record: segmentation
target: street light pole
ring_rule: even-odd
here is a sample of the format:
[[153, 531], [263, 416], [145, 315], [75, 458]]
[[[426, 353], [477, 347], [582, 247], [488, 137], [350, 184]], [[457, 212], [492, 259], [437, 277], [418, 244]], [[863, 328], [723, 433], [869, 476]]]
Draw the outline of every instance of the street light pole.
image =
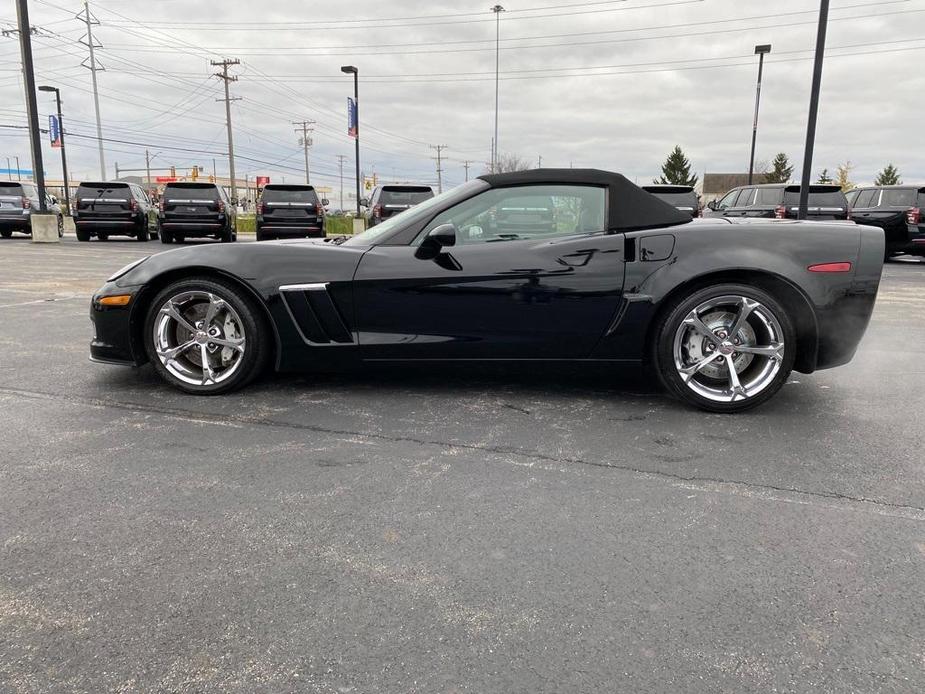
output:
[[506, 10], [499, 4], [492, 7], [490, 10], [496, 14], [496, 68], [495, 91], [494, 135], [492, 149], [492, 158], [491, 167], [492, 173], [496, 173], [499, 152], [498, 145], [499, 96], [499, 78], [500, 56], [500, 14]]
[[814, 64], [804, 157], [800, 193], [798, 219], [806, 219], [815, 136], [825, 43], [829, 5], [829, 0], [821, 0], [819, 14]]
[[356, 196], [356, 206], [357, 218], [361, 216], [360, 203], [360, 190], [361, 186], [360, 177], [360, 132], [359, 119], [358, 86], [358, 68], [354, 66], [342, 66], [341, 71], [346, 74], [353, 74], [354, 82], [354, 99], [356, 119], [355, 150]]
[[31, 42], [31, 26], [29, 22], [27, 0], [17, 0], [16, 4], [22, 63], [25, 85], [27, 113], [33, 164], [33, 175], [38, 189], [39, 205], [39, 211], [43, 213], [47, 212], [45, 184], [41, 140], [41, 134], [39, 128], [37, 102]]
[[750, 160], [748, 174], [748, 185], [751, 185], [753, 181], [753, 175], [756, 143], [761, 89], [763, 66], [764, 55], [771, 52], [771, 44], [764, 45], [755, 45], [755, 54], [759, 54], [758, 80], [757, 78], [756, 96], [753, 125]]
[[70, 216], [69, 180], [66, 157], [65, 137], [60, 94], [60, 90], [55, 87], [44, 85], [37, 88], [44, 92], [54, 92], [55, 95], [61, 147], [62, 170], [64, 186], [65, 211]]

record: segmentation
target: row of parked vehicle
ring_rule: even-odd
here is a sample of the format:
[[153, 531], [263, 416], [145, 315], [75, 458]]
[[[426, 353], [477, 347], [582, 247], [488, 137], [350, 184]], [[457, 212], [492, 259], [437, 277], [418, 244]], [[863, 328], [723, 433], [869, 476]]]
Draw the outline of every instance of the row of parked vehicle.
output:
[[[807, 215], [808, 220], [843, 220], [884, 228], [886, 244], [886, 258], [899, 254], [925, 255], [925, 185], [866, 186], [854, 189], [845, 194], [838, 185], [812, 184], [808, 192]], [[655, 185], [643, 186], [644, 189], [680, 209], [690, 212], [693, 216], [768, 219], [797, 219], [801, 185], [781, 183], [739, 186], [702, 208], [694, 188], [687, 186]]]
[[[169, 182], [155, 205], [141, 186], [127, 182], [84, 182], [79, 185], [72, 210], [78, 240], [86, 242], [94, 238], [104, 242], [111, 236], [126, 236], [144, 242], [157, 237], [164, 243], [182, 243], [189, 238], [212, 238], [221, 242], [234, 242], [237, 236], [236, 206], [222, 187], [212, 183], [184, 182]], [[269, 184], [263, 188], [256, 210], [257, 239], [324, 236], [324, 207], [329, 201], [319, 198], [313, 186], [294, 184]], [[38, 188], [33, 182], [0, 181], [0, 235], [7, 239], [15, 232], [31, 234], [31, 214], [39, 209]], [[63, 210], [54, 196], [46, 195], [46, 208], [58, 218], [59, 237], [63, 235]]]

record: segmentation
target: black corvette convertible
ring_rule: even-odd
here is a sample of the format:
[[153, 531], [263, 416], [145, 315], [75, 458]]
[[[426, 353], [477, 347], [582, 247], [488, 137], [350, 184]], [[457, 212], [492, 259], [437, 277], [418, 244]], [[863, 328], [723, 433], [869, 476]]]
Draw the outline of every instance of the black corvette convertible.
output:
[[353, 237], [185, 248], [156, 254], [116, 273], [93, 297], [91, 311], [96, 333], [90, 349], [93, 361], [139, 365], [149, 361], [167, 382], [189, 393], [216, 394], [244, 386], [270, 364], [281, 371], [341, 368], [370, 362], [493, 361], [648, 363], [671, 394], [704, 409], [726, 412], [747, 409], [771, 398], [793, 369], [806, 373], [843, 364], [851, 360], [872, 312], [880, 280], [884, 243], [881, 229], [845, 223], [699, 221], [648, 194], [618, 174], [594, 170], [543, 170], [480, 177]]

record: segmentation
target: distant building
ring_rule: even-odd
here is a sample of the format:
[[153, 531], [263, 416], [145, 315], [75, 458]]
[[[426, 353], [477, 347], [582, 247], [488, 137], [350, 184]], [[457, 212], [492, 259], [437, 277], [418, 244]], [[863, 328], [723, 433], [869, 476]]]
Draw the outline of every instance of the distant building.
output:
[[[713, 200], [717, 200], [730, 190], [736, 187], [741, 186], [748, 185], [748, 173], [704, 173], [702, 180], [702, 201], [704, 205]], [[766, 183], [766, 174], [762, 173], [754, 173], [752, 183], [757, 184]]]

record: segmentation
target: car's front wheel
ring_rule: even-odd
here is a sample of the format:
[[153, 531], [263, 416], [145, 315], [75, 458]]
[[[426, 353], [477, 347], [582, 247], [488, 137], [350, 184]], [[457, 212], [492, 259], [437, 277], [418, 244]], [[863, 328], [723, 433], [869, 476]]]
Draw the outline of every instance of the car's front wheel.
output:
[[63, 238], [64, 234], [64, 223], [63, 216], [59, 215], [57, 218], [57, 230], [59, 238]]
[[151, 304], [144, 327], [145, 345], [148, 356], [159, 375], [170, 384], [186, 392], [197, 394], [219, 394], [243, 387], [260, 373], [270, 353], [269, 336], [255, 302], [240, 289], [228, 284], [208, 278], [194, 278], [173, 283], [160, 292]]
[[657, 330], [654, 347], [656, 367], [661, 381], [673, 395], [699, 408], [716, 412], [738, 412], [764, 403], [782, 387], [791, 372], [795, 360], [796, 336], [792, 321], [783, 306], [767, 292], [747, 285], [722, 284], [704, 288], [674, 302], [663, 315], [664, 319]]

